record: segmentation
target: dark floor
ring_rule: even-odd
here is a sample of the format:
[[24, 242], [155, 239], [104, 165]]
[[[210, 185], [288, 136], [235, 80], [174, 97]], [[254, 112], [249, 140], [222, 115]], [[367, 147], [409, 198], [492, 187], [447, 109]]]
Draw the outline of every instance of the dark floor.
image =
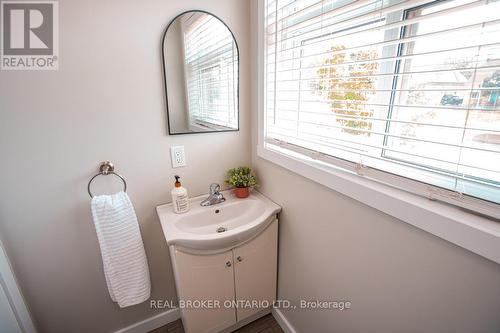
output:
[[[283, 331], [275, 320], [271, 313], [233, 332], [236, 333], [283, 333]], [[184, 331], [181, 320], [176, 320], [178, 321], [173, 322], [149, 332], [150, 333], [184, 333]]]

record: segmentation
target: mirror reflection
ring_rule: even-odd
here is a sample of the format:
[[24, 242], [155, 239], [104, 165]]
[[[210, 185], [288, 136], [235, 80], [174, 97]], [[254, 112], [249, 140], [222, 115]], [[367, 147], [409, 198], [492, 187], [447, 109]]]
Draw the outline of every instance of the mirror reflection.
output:
[[178, 16], [168, 25], [163, 42], [163, 55], [167, 100], [168, 122], [169, 134], [176, 134], [238, 130], [239, 126], [238, 113], [238, 88], [239, 58], [237, 45], [231, 31], [220, 19], [208, 13], [199, 11], [189, 11]]

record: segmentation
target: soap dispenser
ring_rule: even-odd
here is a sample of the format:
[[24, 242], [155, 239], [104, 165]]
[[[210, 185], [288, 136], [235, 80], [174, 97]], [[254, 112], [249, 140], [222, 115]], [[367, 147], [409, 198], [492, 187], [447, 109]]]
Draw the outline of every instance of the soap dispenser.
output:
[[172, 200], [173, 211], [178, 214], [185, 213], [189, 210], [189, 201], [188, 194], [186, 188], [182, 187], [181, 182], [179, 181], [180, 177], [177, 175], [175, 175], [175, 181], [174, 188], [171, 192]]

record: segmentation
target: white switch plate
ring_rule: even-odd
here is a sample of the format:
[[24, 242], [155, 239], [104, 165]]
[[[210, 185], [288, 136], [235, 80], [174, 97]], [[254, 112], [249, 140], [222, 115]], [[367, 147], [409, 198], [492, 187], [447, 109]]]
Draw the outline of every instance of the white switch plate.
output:
[[172, 169], [173, 168], [177, 168], [186, 166], [186, 162], [184, 146], [173, 146], [170, 148], [171, 154]]

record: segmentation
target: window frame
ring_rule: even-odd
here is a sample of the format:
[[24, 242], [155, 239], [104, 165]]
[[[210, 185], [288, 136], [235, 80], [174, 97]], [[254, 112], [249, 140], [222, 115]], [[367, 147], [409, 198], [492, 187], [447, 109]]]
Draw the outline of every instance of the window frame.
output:
[[[228, 109], [228, 115], [219, 119], [203, 119], [205, 114], [210, 111], [212, 102], [210, 96], [205, 96], [207, 87], [202, 83], [206, 80], [202, 77], [215, 68], [219, 73], [221, 70], [221, 63], [220, 58], [216, 56], [206, 61], [206, 53], [189, 61], [186, 55], [186, 40], [192, 38], [190, 35], [193, 31], [184, 32], [183, 38], [184, 50], [184, 71], [186, 72], [190, 64], [199, 62], [201, 59], [204, 63], [203, 66], [195, 66], [194, 75], [184, 75], [187, 78], [195, 77], [192, 82], [186, 79], [186, 83], [187, 101], [188, 105], [192, 102], [190, 98], [190, 88], [194, 83], [196, 86], [194, 90], [198, 92], [199, 96], [197, 103], [197, 107], [191, 107], [198, 110], [197, 114], [189, 113], [188, 125], [190, 130], [210, 129], [218, 131], [228, 131], [235, 130], [233, 126], [239, 127], [238, 122], [231, 123], [230, 109]], [[220, 24], [225, 25], [232, 39], [231, 47], [233, 55], [232, 74], [235, 75], [234, 66], [234, 58], [235, 48], [237, 49], [236, 41], [231, 31], [221, 20], [211, 14], [206, 20], [213, 20]], [[199, 34], [198, 27], [194, 27], [194, 34]], [[213, 88], [209, 84], [207, 88]], [[222, 125], [225, 121], [228, 125]], [[237, 108], [238, 101], [234, 107]], [[233, 90], [233, 100], [235, 95]], [[228, 92], [234, 88], [233, 86]], [[201, 22], [201, 25], [206, 24]], [[227, 66], [226, 70], [230, 69]], [[203, 14], [206, 12], [199, 12]], [[235, 81], [233, 76], [233, 82]], [[210, 29], [205, 29], [205, 31]]]
[[[266, 117], [266, 77], [265, 12], [266, 0], [258, 0], [257, 7], [257, 87], [257, 141], [256, 156], [273, 163], [365, 204], [476, 253], [500, 264], [500, 206], [483, 200], [467, 196], [458, 197], [452, 196], [454, 192], [429, 186], [424, 183], [370, 168], [366, 169], [361, 165], [333, 157], [310, 154], [306, 151], [284, 149], [277, 144], [269, 144], [265, 139]], [[435, 201], [436, 197], [443, 201]], [[463, 237], [466, 233], [470, 237]]]
[[[401, 73], [402, 59], [397, 59], [395, 65], [394, 74], [392, 85], [392, 90], [386, 118], [388, 119], [384, 133], [383, 146], [380, 157], [385, 159], [409, 164], [414, 166], [447, 174], [451, 174], [449, 171], [438, 167], [429, 166], [421, 163], [414, 162], [400, 158], [387, 155], [385, 148], [390, 137], [390, 129], [393, 124], [393, 115], [395, 100], [397, 96], [397, 92], [398, 86], [402, 84], [399, 74]], [[402, 20], [408, 19], [412, 12], [414, 12], [442, 4], [445, 0], [432, 0], [427, 3], [412, 7], [409, 8], [402, 11]], [[400, 28], [399, 38], [402, 39], [407, 37], [407, 32], [410, 27], [405, 25]], [[397, 47], [396, 57], [404, 56], [403, 51], [405, 48], [404, 43], [400, 43]], [[476, 176], [463, 174], [468, 178], [489, 182], [488, 179], [479, 178]], [[429, 184], [429, 186], [435, 186], [437, 185]], [[485, 198], [480, 200], [488, 201]]]

